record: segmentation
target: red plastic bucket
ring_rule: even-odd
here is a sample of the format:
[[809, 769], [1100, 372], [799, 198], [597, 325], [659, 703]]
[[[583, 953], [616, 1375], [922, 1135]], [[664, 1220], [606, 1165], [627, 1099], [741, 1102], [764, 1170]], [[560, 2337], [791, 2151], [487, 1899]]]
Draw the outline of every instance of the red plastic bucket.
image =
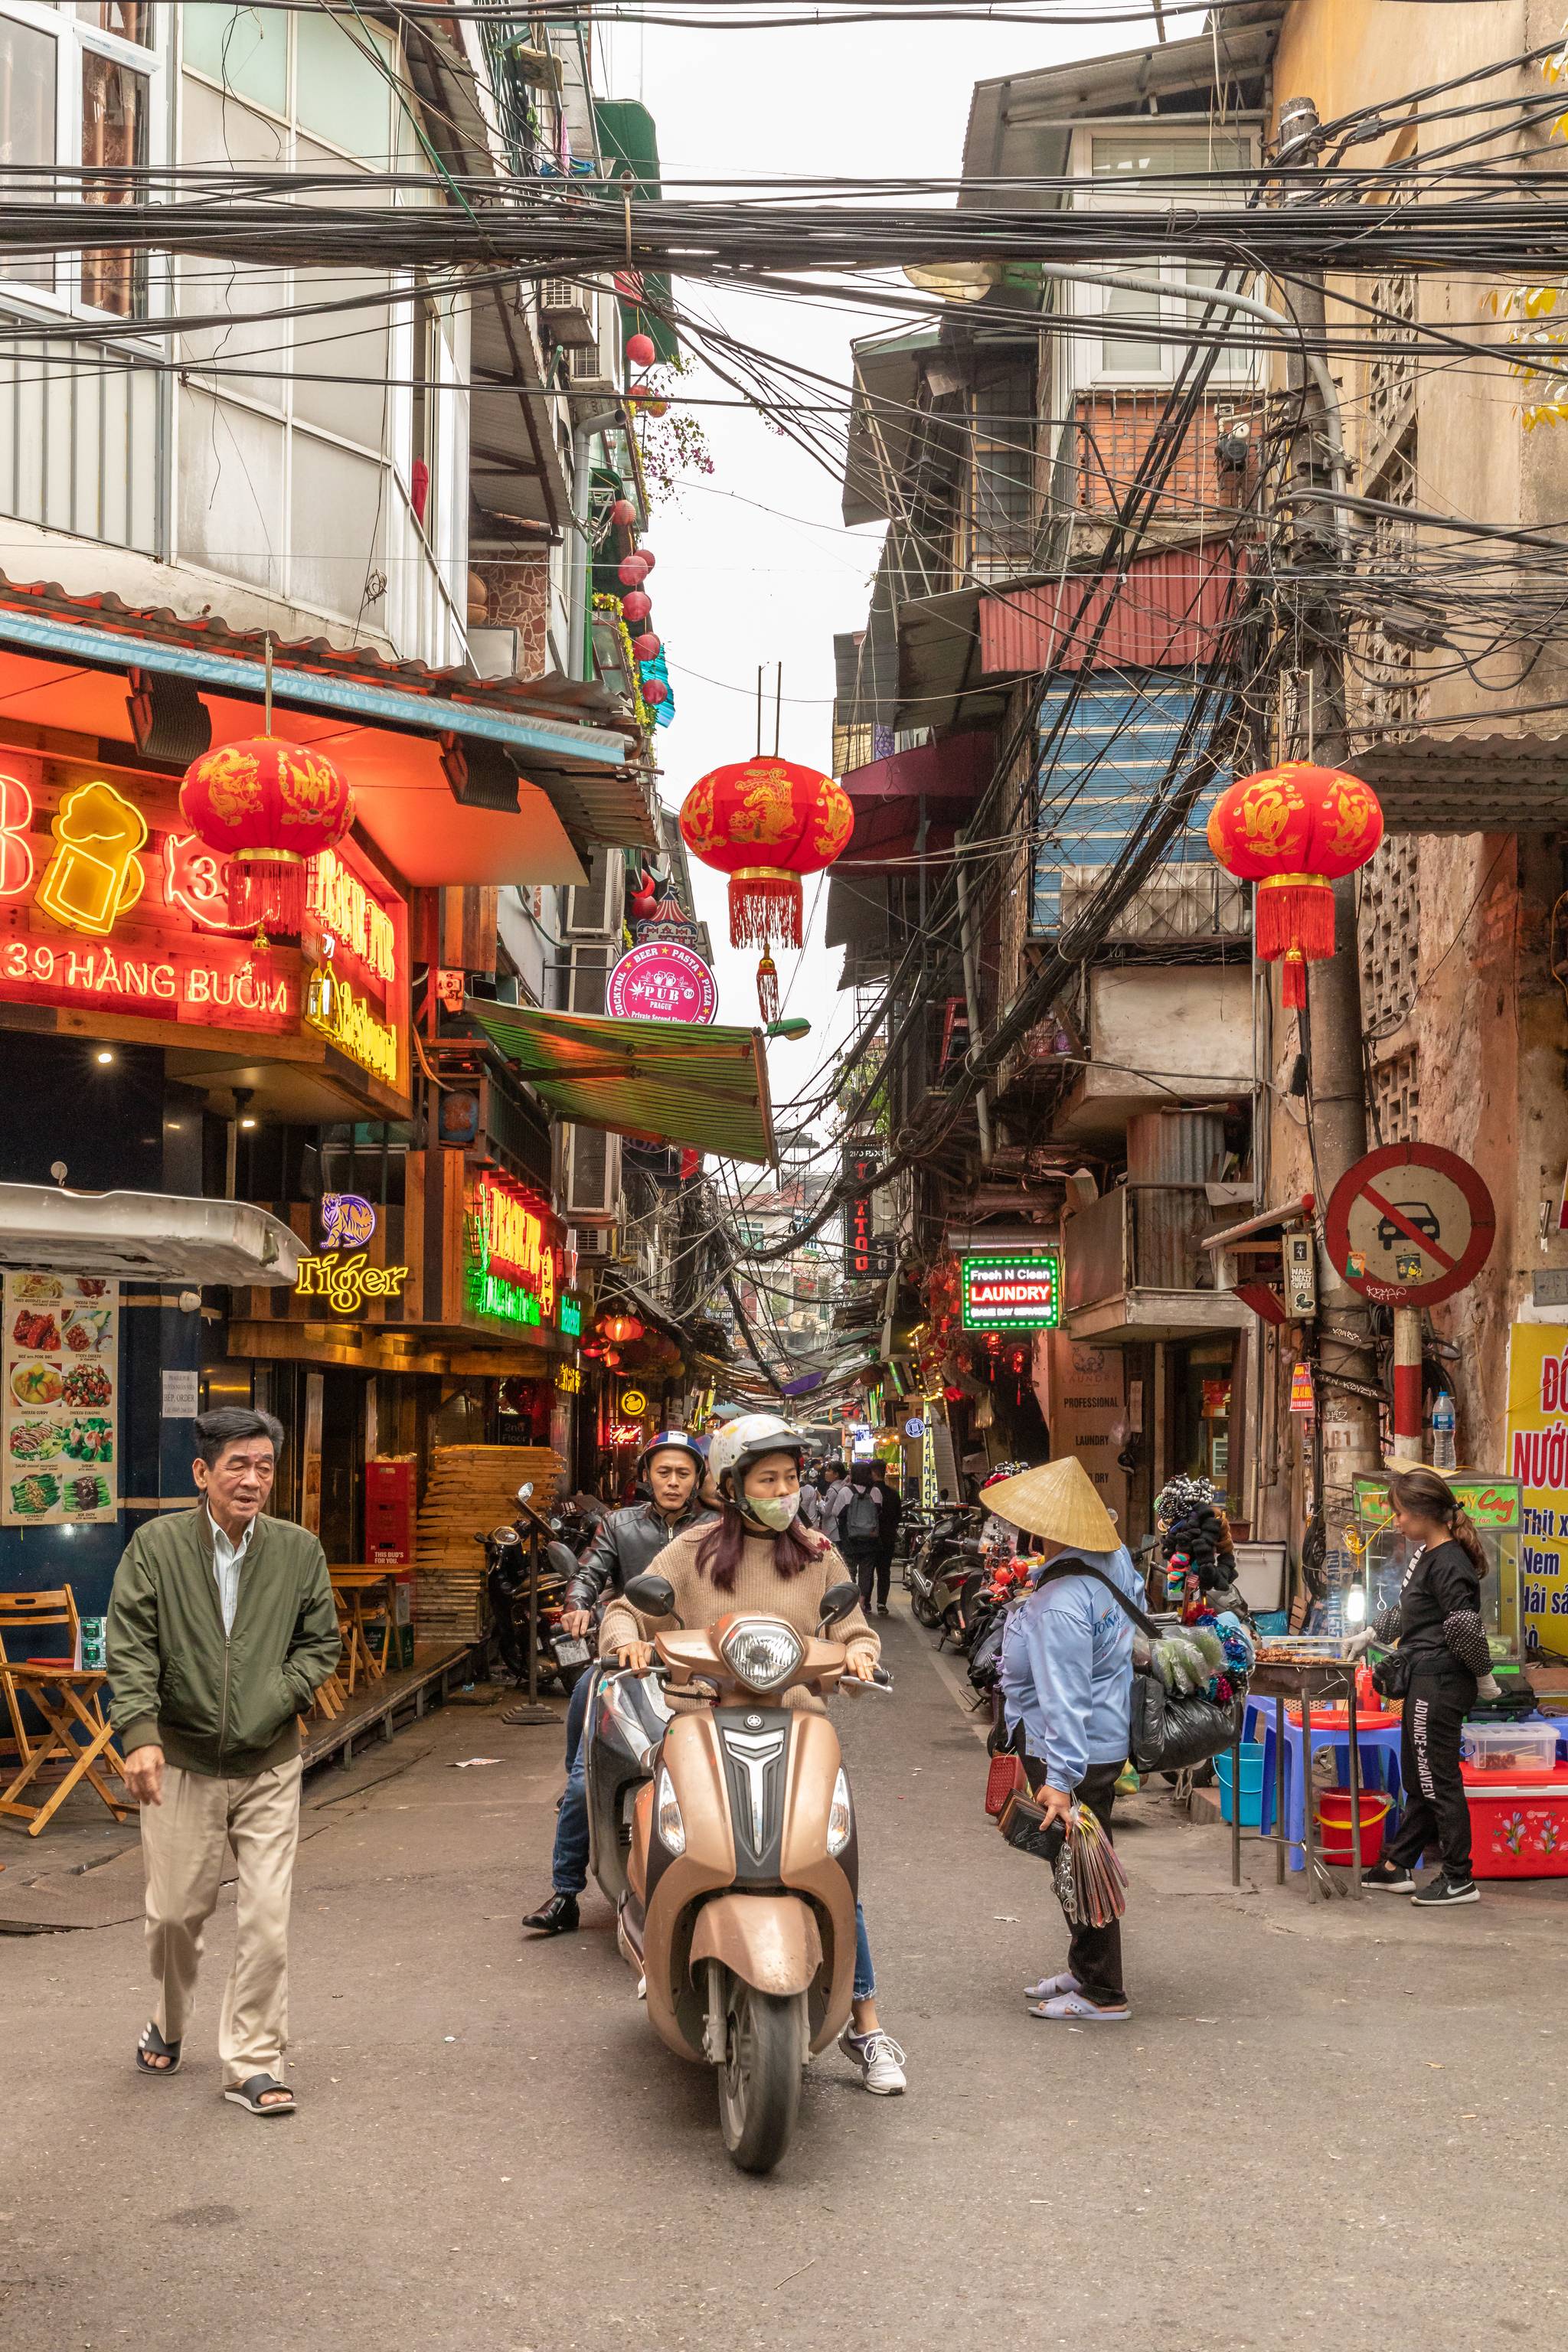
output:
[[[1323, 1861], [1347, 1865], [1351, 1861], [1352, 1792], [1346, 1788], [1323, 1791], [1318, 1803]], [[1384, 1823], [1393, 1800], [1381, 1790], [1364, 1790], [1360, 1792], [1360, 1862], [1366, 1866], [1377, 1862], [1382, 1850]]]

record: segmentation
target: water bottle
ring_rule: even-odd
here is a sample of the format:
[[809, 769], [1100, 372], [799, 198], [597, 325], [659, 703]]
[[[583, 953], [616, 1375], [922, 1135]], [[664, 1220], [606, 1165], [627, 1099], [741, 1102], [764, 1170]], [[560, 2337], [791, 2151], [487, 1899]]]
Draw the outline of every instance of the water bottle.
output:
[[1456, 1465], [1456, 1412], [1453, 1398], [1447, 1391], [1437, 1396], [1432, 1413], [1432, 1466], [1440, 1471], [1453, 1470]]

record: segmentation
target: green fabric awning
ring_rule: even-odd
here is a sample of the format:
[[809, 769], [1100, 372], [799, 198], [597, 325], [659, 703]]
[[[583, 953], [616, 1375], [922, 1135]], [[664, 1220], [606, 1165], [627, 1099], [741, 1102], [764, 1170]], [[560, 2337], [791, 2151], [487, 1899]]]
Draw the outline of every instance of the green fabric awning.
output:
[[557, 1013], [468, 998], [465, 1012], [510, 1060], [535, 1092], [564, 1119], [755, 1164], [777, 1164], [763, 1034], [748, 1029]]
[[[605, 175], [617, 178], [624, 170], [632, 175], [631, 194], [640, 203], [657, 202], [662, 195], [657, 130], [652, 115], [639, 100], [595, 100], [594, 111]], [[669, 277], [665, 273], [648, 272], [643, 278], [645, 295], [654, 310], [623, 297], [620, 306], [624, 337], [638, 331], [647, 333], [654, 343], [658, 362], [674, 363], [679, 357], [680, 345], [666, 316], [671, 299]]]

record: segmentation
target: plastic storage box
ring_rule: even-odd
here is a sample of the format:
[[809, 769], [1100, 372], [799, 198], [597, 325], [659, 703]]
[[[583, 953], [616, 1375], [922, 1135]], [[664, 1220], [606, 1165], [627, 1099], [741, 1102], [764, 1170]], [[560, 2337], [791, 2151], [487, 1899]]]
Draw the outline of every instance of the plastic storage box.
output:
[[1466, 1774], [1466, 1791], [1472, 1829], [1472, 1867], [1477, 1879], [1568, 1877], [1568, 1766], [1555, 1769], [1549, 1780], [1509, 1780], [1495, 1788], [1487, 1784], [1491, 1776]]
[[1510, 1724], [1469, 1721], [1464, 1727], [1461, 1739], [1461, 1762], [1467, 1782], [1505, 1779], [1510, 1781], [1550, 1779], [1556, 1766], [1556, 1725], [1548, 1719], [1531, 1718]]

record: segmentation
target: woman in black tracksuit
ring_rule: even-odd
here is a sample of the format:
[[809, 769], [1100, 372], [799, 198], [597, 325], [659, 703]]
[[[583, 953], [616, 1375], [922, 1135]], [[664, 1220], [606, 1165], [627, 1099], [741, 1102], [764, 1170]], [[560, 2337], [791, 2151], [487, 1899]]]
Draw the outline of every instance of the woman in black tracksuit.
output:
[[[1471, 1871], [1470, 1820], [1459, 1767], [1460, 1731], [1479, 1693], [1496, 1696], [1489, 1646], [1479, 1614], [1480, 1588], [1489, 1568], [1476, 1531], [1447, 1483], [1427, 1468], [1414, 1468], [1389, 1477], [1394, 1524], [1415, 1549], [1397, 1602], [1381, 1615], [1359, 1643], [1394, 1642], [1412, 1670], [1403, 1702], [1401, 1760], [1405, 1809], [1398, 1830], [1384, 1842], [1381, 1858], [1363, 1877], [1367, 1887], [1412, 1895], [1416, 1905], [1436, 1907], [1479, 1899]], [[1441, 1847], [1442, 1871], [1417, 1892], [1412, 1870], [1433, 1841]]]

